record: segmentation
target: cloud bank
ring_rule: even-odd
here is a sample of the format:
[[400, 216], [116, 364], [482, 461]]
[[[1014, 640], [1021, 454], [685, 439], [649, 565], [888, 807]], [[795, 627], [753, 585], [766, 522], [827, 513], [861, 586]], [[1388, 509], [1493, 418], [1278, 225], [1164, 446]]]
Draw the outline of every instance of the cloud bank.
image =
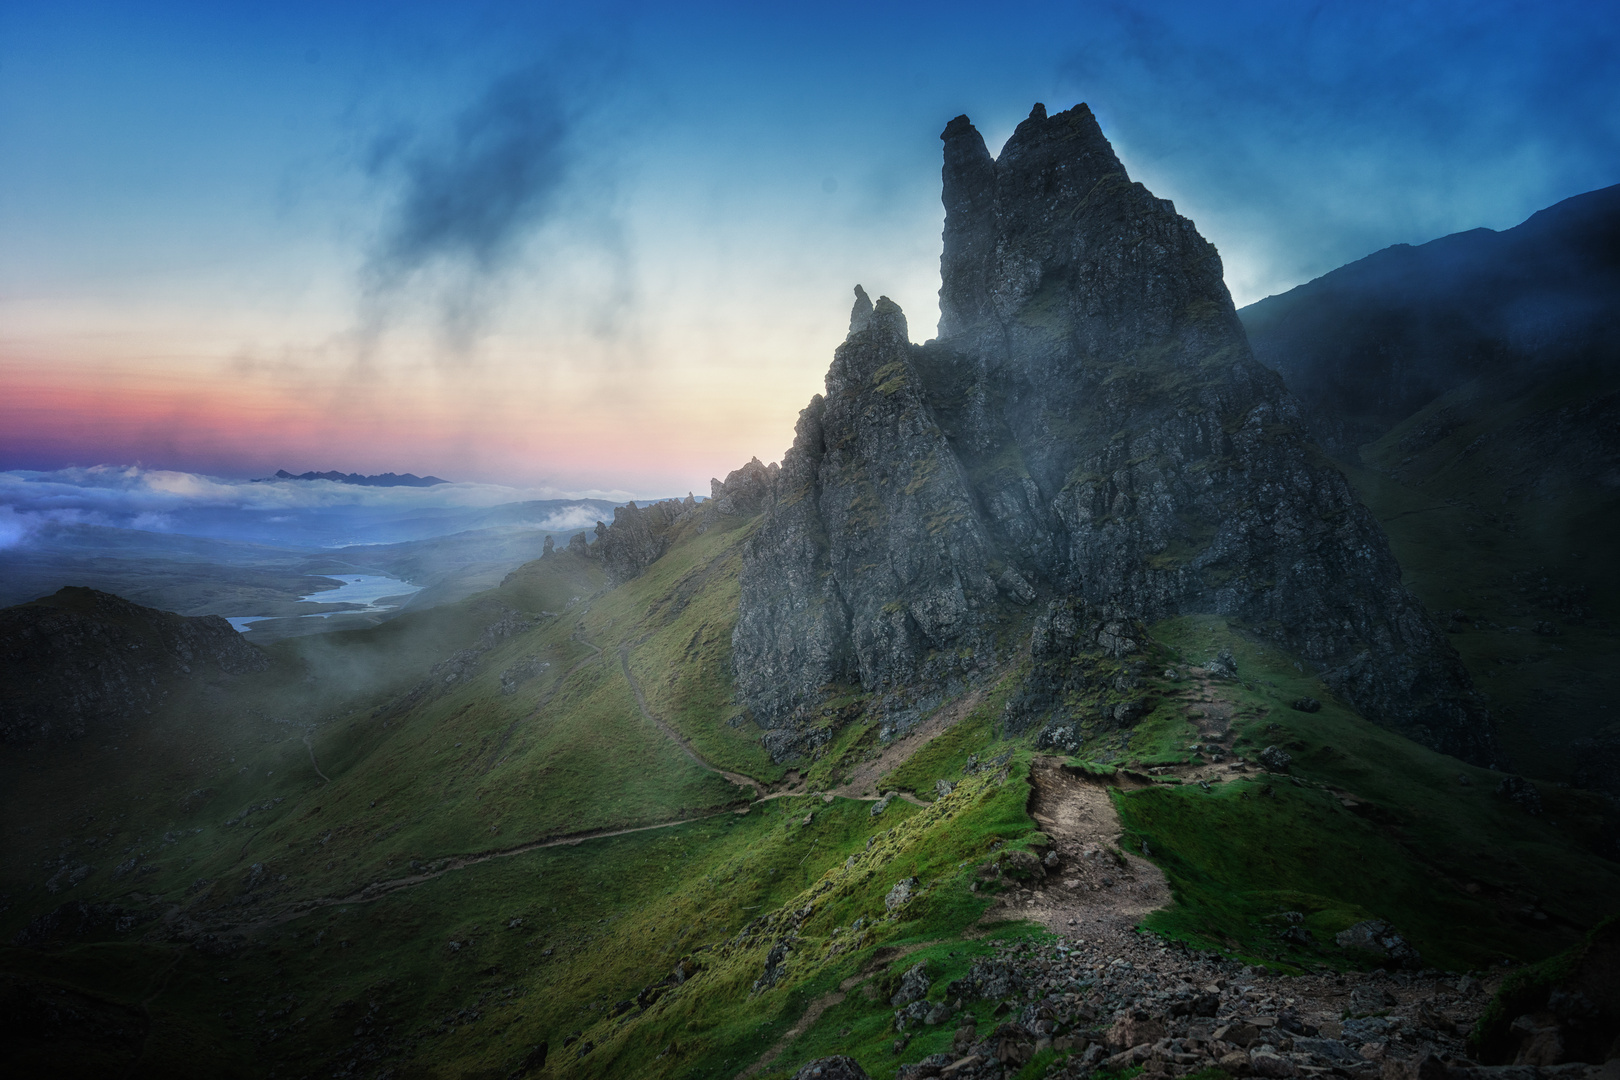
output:
[[[219, 478], [196, 473], [105, 465], [44, 472], [19, 470], [0, 472], [0, 549], [23, 544], [58, 526], [99, 526], [273, 543], [333, 545], [348, 542], [385, 542], [496, 524], [521, 524], [557, 532], [588, 527], [604, 514], [601, 502], [622, 503], [634, 496], [624, 491], [562, 491], [545, 487], [523, 489], [491, 484], [452, 483], [426, 488], [374, 488], [324, 481], [260, 482]], [[547, 506], [527, 515], [488, 513], [517, 503], [593, 500], [582, 506]]]

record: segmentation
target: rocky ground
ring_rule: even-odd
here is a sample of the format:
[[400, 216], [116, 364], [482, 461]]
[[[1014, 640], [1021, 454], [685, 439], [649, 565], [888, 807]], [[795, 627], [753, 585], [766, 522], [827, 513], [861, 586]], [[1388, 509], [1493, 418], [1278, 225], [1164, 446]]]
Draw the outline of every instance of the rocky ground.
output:
[[[1430, 970], [1283, 976], [1174, 945], [1099, 918], [1084, 933], [1068, 928], [1053, 947], [1013, 946], [977, 964], [968, 976], [947, 986], [943, 1017], [938, 1003], [922, 1001], [901, 1008], [900, 1017], [926, 1003], [928, 1014], [900, 1025], [968, 1018], [956, 1033], [953, 1051], [901, 1067], [900, 1080], [930, 1077], [994, 1080], [1015, 1076], [1023, 1065], [1045, 1050], [1071, 1051], [1071, 1056], [1046, 1074], [1049, 1080], [1071, 1080], [1140, 1066], [1144, 1077], [1180, 1077], [1215, 1067], [1233, 1076], [1282, 1080], [1320, 1076], [1388, 1080], [1534, 1080], [1539, 1077], [1620, 1079], [1620, 1060], [1600, 1066], [1582, 1064], [1482, 1066], [1466, 1057], [1464, 1038], [1490, 999], [1495, 980]], [[1000, 998], [995, 1027], [982, 1030], [960, 1006], [973, 999]], [[860, 1077], [864, 1072], [830, 1072], [825, 1059], [802, 1068], [796, 1077]], [[913, 985], [926, 980], [926, 971], [908, 976]], [[903, 1049], [907, 1037], [902, 1029], [895, 1047]]]
[[[1050, 945], [1013, 944], [974, 964], [968, 975], [941, 988], [921, 963], [906, 973], [894, 998], [897, 1055], [920, 1025], [958, 1024], [952, 1051], [900, 1067], [898, 1080], [945, 1076], [957, 1080], [1004, 1080], [1046, 1050], [1069, 1054], [1045, 1074], [1050, 1080], [1071, 1080], [1140, 1067], [1143, 1077], [1180, 1077], [1215, 1068], [1231, 1076], [1282, 1080], [1330, 1075], [1356, 1080], [1544, 1080], [1552, 1078], [1620, 1080], [1620, 1059], [1601, 1066], [1583, 1064], [1482, 1066], [1466, 1057], [1465, 1038], [1488, 1003], [1501, 977], [1405, 969], [1283, 976], [1137, 931], [1140, 917], [1170, 900], [1165, 878], [1151, 862], [1119, 852], [1120, 827], [1107, 790], [1112, 785], [1148, 782], [1121, 774], [1097, 778], [1066, 768], [1056, 759], [1034, 761], [1032, 815], [1051, 840], [1045, 859], [1019, 851], [986, 865], [986, 876], [1015, 883], [984, 916], [988, 922], [1020, 917], [1042, 923], [1059, 938]], [[827, 1058], [803, 1066], [795, 1080], [856, 1080], [867, 1075], [851, 1058]], [[980, 1028], [967, 1004], [995, 1000], [995, 1026]], [[1396, 941], [1391, 961], [1405, 955]]]

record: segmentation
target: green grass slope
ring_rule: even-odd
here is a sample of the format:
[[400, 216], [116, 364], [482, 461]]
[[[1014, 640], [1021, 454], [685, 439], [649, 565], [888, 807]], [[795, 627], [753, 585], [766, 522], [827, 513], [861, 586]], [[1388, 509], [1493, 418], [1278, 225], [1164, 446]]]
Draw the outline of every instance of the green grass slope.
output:
[[[1014, 667], [947, 708], [955, 720], [880, 777], [878, 787], [921, 795], [927, 806], [895, 801], [877, 818], [868, 802], [825, 795], [884, 750], [859, 694], [828, 702], [826, 721], [843, 725], [819, 759], [795, 763], [804, 785], [761, 802], [686, 752], [659, 724], [681, 736], [704, 762], [772, 784], [785, 776], [731, 703], [729, 641], [736, 608], [737, 551], [748, 522], [685, 535], [641, 577], [610, 591], [595, 561], [564, 553], [526, 565], [486, 594], [372, 628], [277, 643], [274, 670], [232, 692], [201, 685], [143, 725], [66, 746], [0, 749], [0, 941], [0, 991], [23, 1018], [59, 1001], [84, 1020], [13, 1024], [15, 1053], [64, 1075], [283, 1076], [346, 1069], [355, 1076], [506, 1077], [528, 1062], [534, 1076], [727, 1076], [763, 1059], [762, 1077], [781, 1077], [817, 1054], [852, 1051], [879, 1077], [944, 1046], [950, 1033], [927, 1028], [897, 1057], [885, 985], [920, 957], [951, 978], [1006, 937], [1040, 940], [1031, 926], [981, 924], [991, 892], [970, 887], [991, 850], [1032, 842], [1028, 771], [1036, 734], [1009, 737], [1001, 722], [1025, 671]], [[1496, 779], [1360, 720], [1289, 658], [1221, 619], [1192, 615], [1155, 626], [1155, 653], [1175, 675], [1150, 679], [1151, 712], [1128, 732], [1093, 725], [1073, 761], [1091, 767], [1184, 770], [1208, 755], [1216, 719], [1227, 759], [1250, 760], [1273, 743], [1293, 754], [1293, 779], [1242, 773], [1205, 787], [1170, 776], [1115, 796], [1129, 845], [1145, 845], [1170, 878], [1176, 902], [1146, 924], [1175, 937], [1284, 966], [1347, 965], [1331, 934], [1361, 917], [1389, 918], [1434, 964], [1460, 967], [1553, 954], [1610, 911], [1620, 869], [1589, 852], [1600, 809], [1582, 793], [1542, 784], [1546, 813], [1536, 818], [1493, 796]], [[1227, 648], [1240, 678], [1215, 684], [1184, 673]], [[1275, 914], [1303, 912], [1310, 942], [1282, 941]], [[790, 945], [775, 984], [755, 990], [773, 946]], [[916, 898], [892, 911], [885, 898], [903, 878], [917, 880]], [[1314, 715], [1287, 708], [1304, 693], [1324, 703]]]
[[1620, 529], [1620, 499], [1605, 476], [1613, 449], [1593, 405], [1620, 391], [1620, 378], [1573, 378], [1518, 394], [1475, 381], [1437, 399], [1361, 450], [1362, 466], [1343, 468], [1387, 531], [1407, 584], [1443, 623], [1479, 687], [1488, 693], [1502, 746], [1518, 771], [1567, 782], [1579, 763], [1571, 742], [1620, 723], [1620, 582], [1610, 568], [1613, 538]]

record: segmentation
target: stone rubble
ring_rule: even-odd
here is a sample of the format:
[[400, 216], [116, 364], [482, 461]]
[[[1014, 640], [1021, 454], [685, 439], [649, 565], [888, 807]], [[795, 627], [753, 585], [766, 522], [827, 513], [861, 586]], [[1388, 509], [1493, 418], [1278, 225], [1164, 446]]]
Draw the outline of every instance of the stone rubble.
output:
[[[927, 969], [922, 963], [907, 970], [895, 999], [897, 1030], [954, 1023], [957, 1029], [951, 1052], [900, 1065], [896, 1080], [942, 1077], [954, 1080], [1007, 1080], [1037, 1054], [1049, 1049], [1069, 1053], [1045, 1074], [1051, 1080], [1080, 1080], [1102, 1070], [1115, 1072], [1140, 1065], [1143, 1077], [1179, 1077], [1216, 1067], [1240, 1079], [1295, 1080], [1328, 1076], [1356, 1080], [1609, 1080], [1602, 1066], [1580, 1064], [1483, 1066], [1466, 1057], [1465, 1038], [1490, 999], [1496, 980], [1433, 971], [1326, 972], [1287, 977], [1133, 931], [1120, 939], [1094, 941], [1070, 935], [1043, 947], [1024, 942], [1001, 946], [994, 956], [977, 959], [962, 978], [926, 987]], [[995, 1001], [992, 1025], [980, 1030], [967, 1004]]]

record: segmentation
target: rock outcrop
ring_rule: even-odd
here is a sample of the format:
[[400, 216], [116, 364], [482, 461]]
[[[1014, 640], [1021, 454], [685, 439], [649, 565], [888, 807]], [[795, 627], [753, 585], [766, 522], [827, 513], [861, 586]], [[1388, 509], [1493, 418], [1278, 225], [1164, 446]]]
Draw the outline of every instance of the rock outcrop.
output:
[[696, 510], [695, 500], [689, 495], [687, 500], [664, 500], [640, 509], [634, 501], [614, 509], [614, 520], [611, 528], [600, 521], [596, 526], [597, 543], [593, 547], [593, 554], [600, 556], [610, 579], [616, 584], [635, 578], [666, 551], [671, 541], [670, 531], [684, 516]]
[[138, 605], [117, 596], [87, 588], [67, 587], [46, 598], [0, 611], [0, 663], [8, 675], [0, 691], [0, 741], [15, 743], [77, 739], [98, 726], [135, 720], [149, 712], [179, 681], [208, 673], [231, 676], [266, 670], [270, 660], [219, 616], [187, 617]]
[[1303, 432], [1298, 407], [1277, 376], [1254, 360], [1224, 283], [1219, 255], [1173, 207], [1130, 179], [1085, 105], [1051, 117], [1038, 105], [995, 159], [965, 116], [946, 126], [940, 336], [922, 347], [911, 344], [899, 306], [858, 289], [848, 337], [836, 352], [825, 388], [804, 411], [745, 554], [741, 606], [733, 641], [739, 695], [762, 725], [799, 726], [832, 686], [858, 684], [898, 715], [1001, 662], [1017, 645], [1002, 632], [1021, 603], [1073, 597], [1108, 614], [1148, 621], [1177, 613], [1217, 612], [1303, 656], [1364, 715], [1437, 748], [1485, 764], [1496, 754], [1487, 718], [1451, 645], [1405, 588], [1381, 528]]
[[[825, 397], [817, 395], [800, 416], [796, 441], [785, 455], [763, 521], [746, 549], [739, 619], [733, 642], [744, 697], [759, 716], [780, 717], [818, 699], [824, 685], [857, 682], [871, 691], [946, 681], [975, 670], [987, 657], [999, 588], [997, 566], [965, 477], [928, 404], [901, 309], [884, 297], [873, 306], [860, 288], [848, 338], [835, 354]], [[1034, 593], [1013, 570], [1004, 586], [1027, 600]]]
[[692, 524], [692, 531], [699, 535], [723, 518], [748, 518], [760, 512], [780, 467], [774, 463], [765, 467], [756, 457], [743, 467], [730, 473], [725, 481], [711, 479], [711, 497], [700, 504], [691, 493], [684, 499], [665, 499], [640, 507], [634, 502], [615, 508], [613, 524], [596, 523], [597, 543], [587, 546], [577, 534], [570, 543], [570, 549], [594, 557], [601, 558], [612, 582], [616, 585], [637, 577], [664, 553], [677, 538], [681, 526]]

